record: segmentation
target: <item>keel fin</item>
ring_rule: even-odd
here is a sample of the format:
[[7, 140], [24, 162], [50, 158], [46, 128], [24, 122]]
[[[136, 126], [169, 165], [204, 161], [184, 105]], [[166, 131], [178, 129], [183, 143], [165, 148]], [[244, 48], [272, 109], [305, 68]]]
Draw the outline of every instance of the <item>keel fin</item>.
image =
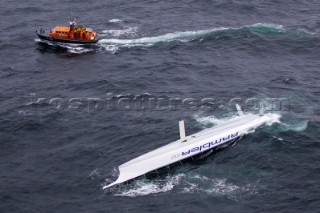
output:
[[180, 140], [181, 142], [185, 142], [186, 141], [186, 137], [185, 130], [184, 120], [180, 121], [179, 122], [179, 126], [180, 136]]
[[244, 114], [239, 104], [236, 104], [236, 108], [240, 117], [244, 115]]
[[264, 105], [262, 101], [260, 103], [259, 115], [262, 116], [264, 115]]

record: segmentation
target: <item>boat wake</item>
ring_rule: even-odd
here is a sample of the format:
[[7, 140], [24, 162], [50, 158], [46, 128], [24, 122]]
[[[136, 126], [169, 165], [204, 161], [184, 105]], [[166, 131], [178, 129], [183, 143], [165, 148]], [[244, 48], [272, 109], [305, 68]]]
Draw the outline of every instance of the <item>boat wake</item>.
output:
[[204, 30], [192, 31], [185, 31], [170, 33], [162, 35], [149, 37], [135, 38], [126, 39], [116, 38], [122, 35], [135, 35], [137, 28], [127, 28], [120, 30], [109, 30], [103, 31], [103, 35], [111, 34], [115, 38], [109, 38], [101, 39], [97, 44], [107, 48], [109, 44], [117, 47], [117, 49], [125, 47], [127, 48], [134, 47], [149, 47], [159, 43], [180, 42], [188, 42], [197, 40], [200, 41], [205, 38], [209, 36], [214, 36], [219, 37], [219, 34], [224, 33], [237, 34], [243, 31], [247, 31], [266, 34], [269, 33], [283, 33], [286, 31], [282, 25], [272, 24], [258, 23], [255, 24], [237, 28], [229, 27], [221, 27]]
[[158, 36], [132, 39], [101, 39], [98, 44], [106, 44], [104, 43], [111, 44], [154, 44], [162, 42], [166, 42], [179, 41], [186, 42], [194, 40], [216, 32], [236, 32], [240, 30], [249, 30], [253, 32], [266, 33], [282, 33], [286, 31], [282, 25], [257, 23], [257, 24], [242, 27], [238, 28], [232, 28], [220, 27], [206, 30], [192, 31], [176, 32]]

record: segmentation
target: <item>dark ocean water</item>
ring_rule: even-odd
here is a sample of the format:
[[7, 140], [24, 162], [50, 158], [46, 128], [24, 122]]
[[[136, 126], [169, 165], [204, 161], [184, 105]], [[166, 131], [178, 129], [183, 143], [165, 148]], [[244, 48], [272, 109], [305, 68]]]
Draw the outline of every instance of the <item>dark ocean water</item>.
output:
[[[0, 48], [0, 212], [231, 212], [319, 212], [320, 206], [320, 142], [319, 76], [320, 60], [320, 2], [315, 0], [301, 1], [242, 1], [238, 0], [202, 1], [96, 1], [16, 1], [2, 0], [0, 14]], [[256, 113], [249, 100], [260, 100], [270, 109], [271, 98], [282, 101], [271, 110], [280, 120], [271, 125], [262, 127], [245, 137], [234, 145], [211, 155], [203, 160], [185, 165], [159, 178], [137, 180], [125, 186], [102, 190], [103, 186], [112, 182], [118, 177], [117, 166], [146, 152], [178, 139], [178, 120], [185, 119], [188, 134], [216, 125], [236, 116], [233, 101], [238, 100], [248, 113]], [[56, 45], [40, 42], [34, 32], [41, 27], [48, 29], [57, 25], [66, 25], [71, 18], [96, 30], [101, 39], [97, 45], [85, 46]], [[196, 102], [205, 98], [213, 98], [214, 106], [204, 107], [179, 103], [174, 107], [171, 102], [174, 98], [178, 100], [192, 100]], [[139, 108], [134, 101], [141, 100], [156, 101], [154, 106]], [[115, 108], [109, 104], [115, 102], [119, 103]]]

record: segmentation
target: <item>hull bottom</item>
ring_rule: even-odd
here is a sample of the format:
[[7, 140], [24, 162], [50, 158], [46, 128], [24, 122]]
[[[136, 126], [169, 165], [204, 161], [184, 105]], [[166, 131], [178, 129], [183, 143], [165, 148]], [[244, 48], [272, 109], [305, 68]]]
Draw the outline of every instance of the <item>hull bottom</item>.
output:
[[137, 177], [128, 181], [124, 182], [121, 184], [117, 184], [117, 186], [122, 186], [120, 185], [124, 184], [128, 184], [138, 179], [145, 178], [150, 179], [163, 176], [163, 175], [167, 175], [171, 171], [187, 163], [190, 163], [199, 161], [203, 160], [212, 154], [217, 152], [232, 145], [242, 138], [242, 136], [240, 136], [236, 138], [227, 142], [227, 143], [222, 144], [219, 146], [205, 151], [198, 154], [182, 160], [161, 168], [149, 172], [143, 175]]

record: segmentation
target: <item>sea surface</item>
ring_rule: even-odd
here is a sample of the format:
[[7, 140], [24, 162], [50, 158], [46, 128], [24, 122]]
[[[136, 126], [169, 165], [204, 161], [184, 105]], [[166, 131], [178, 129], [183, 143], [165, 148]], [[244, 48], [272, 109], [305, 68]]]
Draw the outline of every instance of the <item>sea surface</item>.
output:
[[[21, 1], [1, 0], [0, 16], [0, 212], [60, 212], [284, 212], [320, 212], [320, 110], [319, 106], [320, 90], [320, 1], [312, 0], [267, 1], [231, 0], [202, 1], [190, 0], [175, 1], [135, 0], [86, 1], [82, 0]], [[149, 179], [141, 178], [130, 183], [104, 190], [104, 186], [116, 180], [118, 176], [118, 166], [133, 158], [173, 141], [179, 139], [178, 120], [185, 120], [187, 135], [227, 122], [236, 117], [235, 103], [240, 103], [245, 113], [256, 114], [261, 102], [264, 106], [266, 113], [271, 113], [278, 119], [247, 134], [235, 144], [212, 154], [203, 159], [185, 164], [159, 177]], [[97, 31], [100, 40], [97, 44], [86, 46], [46, 43], [38, 39], [34, 32], [42, 27], [47, 31], [57, 25], [66, 25], [72, 19]]]

